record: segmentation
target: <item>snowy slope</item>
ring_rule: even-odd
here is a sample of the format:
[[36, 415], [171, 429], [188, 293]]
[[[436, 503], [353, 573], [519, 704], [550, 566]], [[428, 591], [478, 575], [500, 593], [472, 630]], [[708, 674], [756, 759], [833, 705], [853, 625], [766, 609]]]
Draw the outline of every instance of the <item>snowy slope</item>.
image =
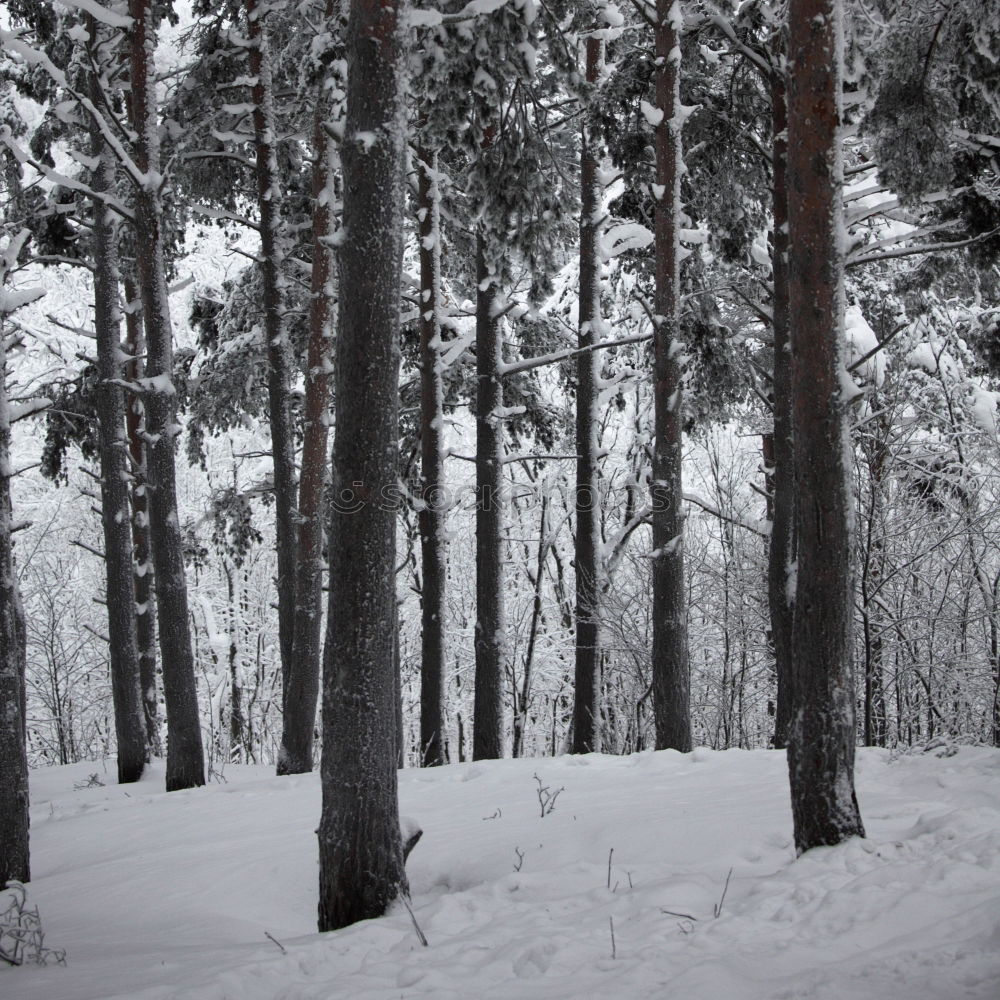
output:
[[[74, 790], [98, 764], [33, 772], [31, 901], [40, 907], [49, 945], [68, 951], [67, 967], [0, 968], [0, 995], [7, 1000], [85, 1000], [115, 998], [214, 1000], [461, 998], [500, 1000], [681, 997], [685, 1000], [842, 1000], [945, 1000], [1000, 997], [1000, 751], [966, 747], [949, 756], [861, 751], [857, 786], [870, 838], [794, 859], [784, 757], [778, 752], [709, 751], [506, 761], [401, 772], [402, 811], [419, 819], [426, 833], [409, 861], [415, 914], [430, 946], [421, 947], [405, 909], [335, 934], [315, 934], [318, 777], [273, 778], [264, 768], [230, 768], [222, 785], [165, 795], [159, 772], [139, 785], [96, 787]], [[541, 818], [534, 774], [559, 793], [553, 813]], [[720, 916], [713, 916], [732, 867]]]

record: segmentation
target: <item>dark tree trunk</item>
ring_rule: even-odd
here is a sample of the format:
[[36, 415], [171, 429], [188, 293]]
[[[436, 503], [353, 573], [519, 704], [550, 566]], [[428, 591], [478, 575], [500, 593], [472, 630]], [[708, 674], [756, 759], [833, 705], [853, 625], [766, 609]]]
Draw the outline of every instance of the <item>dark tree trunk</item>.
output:
[[[281, 235], [281, 182], [276, 157], [276, 133], [271, 62], [264, 20], [267, 9], [254, 0], [246, 0], [249, 42], [248, 63], [254, 82], [252, 88], [255, 160], [261, 245], [261, 270], [263, 289], [263, 328], [266, 345], [269, 423], [273, 464], [277, 566], [277, 592], [283, 699], [287, 699], [294, 637], [296, 566], [296, 526], [295, 522], [296, 480], [290, 397], [292, 359], [283, 319], [284, 302]], [[316, 720], [309, 720], [310, 731]]]
[[394, 654], [396, 509], [393, 503], [397, 479], [399, 320], [404, 190], [405, 107], [402, 3], [397, 0], [352, 0], [347, 43], [349, 74], [345, 136], [342, 149], [344, 194], [340, 313], [336, 371], [336, 415], [333, 466], [333, 507], [329, 542], [331, 566], [328, 627], [323, 684], [322, 814], [319, 829], [319, 930], [330, 930], [383, 914], [394, 898], [408, 891], [398, 813], [396, 755], [396, 671]]
[[503, 668], [505, 649], [505, 622], [503, 584], [503, 527], [504, 499], [502, 494], [503, 444], [502, 418], [503, 394], [501, 374], [502, 348], [502, 321], [496, 308], [497, 288], [487, 262], [486, 239], [481, 232], [477, 239], [476, 357], [477, 364], [476, 445], [477, 502], [476, 513], [476, 579], [477, 615], [475, 629], [475, 675], [473, 737], [473, 759], [497, 759], [503, 757]]
[[[148, 756], [162, 756], [157, 688], [156, 625], [156, 607], [147, 497], [147, 474], [144, 435], [144, 411], [139, 393], [126, 397], [126, 427], [132, 470], [131, 505], [132, 517], [132, 541], [134, 552], [134, 589], [136, 605], [136, 627], [139, 658], [140, 683], [146, 730]], [[126, 300], [125, 315], [126, 338], [125, 351], [128, 358], [125, 368], [127, 381], [137, 383], [141, 376], [141, 357], [146, 351], [138, 289], [133, 278], [126, 272], [124, 283]]]
[[[335, 302], [336, 264], [333, 253], [325, 241], [334, 231], [336, 150], [326, 130], [329, 105], [319, 98], [314, 116], [313, 215], [313, 263], [311, 276], [310, 327], [305, 389], [301, 473], [299, 485], [297, 557], [291, 666], [285, 688], [282, 741], [277, 770], [278, 774], [304, 773], [312, 770], [314, 737], [320, 680], [324, 520], [326, 487], [327, 421], [329, 413], [331, 364]], [[328, 3], [327, 18], [332, 18], [332, 3]]]
[[129, 12], [133, 20], [131, 31], [131, 105], [135, 134], [135, 162], [144, 175], [135, 188], [136, 244], [137, 271], [147, 340], [146, 385], [146, 417], [149, 514], [159, 618], [159, 635], [168, 731], [166, 786], [168, 791], [204, 785], [204, 760], [190, 632], [182, 537], [177, 513], [174, 442], [178, 430], [176, 392], [173, 382], [173, 344], [164, 268], [155, 66], [155, 24], [152, 0], [129, 0]]
[[787, 151], [787, 116], [785, 82], [782, 72], [774, 72], [771, 79], [773, 142], [772, 167], [773, 234], [772, 251], [772, 320], [774, 360], [772, 390], [773, 427], [773, 514], [768, 559], [768, 593], [771, 635], [774, 650], [777, 682], [776, 710], [773, 743], [776, 748], [786, 748], [791, 717], [793, 670], [791, 645], [794, 614], [794, 580], [790, 578], [794, 557], [794, 459], [792, 433], [791, 359], [789, 352], [787, 196], [786, 183]]
[[[600, 650], [600, 501], [598, 489], [598, 466], [597, 363], [595, 351], [585, 350], [577, 357], [576, 443], [577, 454], [575, 559], [576, 603], [575, 687], [572, 753], [586, 753], [600, 750], [601, 657]], [[598, 339], [601, 317], [601, 287], [599, 246], [601, 223], [601, 185], [599, 179], [599, 146], [589, 127], [584, 125], [581, 158], [580, 281], [578, 346], [588, 348]], [[592, 37], [586, 41], [586, 80], [592, 85], [597, 85], [602, 59], [602, 41]]]
[[539, 626], [542, 618], [542, 598], [544, 567], [548, 549], [547, 532], [548, 495], [543, 491], [541, 499], [539, 533], [536, 554], [536, 564], [533, 587], [532, 613], [529, 627], [527, 647], [524, 659], [521, 687], [519, 697], [515, 689], [515, 707], [513, 725], [512, 757], [516, 758], [522, 756], [528, 717], [528, 707], [530, 700], [534, 666], [534, 657]]
[[655, 40], [657, 58], [655, 76], [657, 106], [663, 117], [655, 132], [657, 186], [661, 190], [655, 212], [656, 293], [655, 301], [654, 372], [655, 445], [650, 493], [653, 513], [653, 636], [652, 659], [653, 695], [657, 749], [691, 750], [690, 691], [683, 536], [682, 483], [682, 374], [680, 332], [680, 260], [679, 249], [681, 160], [681, 139], [678, 121], [680, 66], [680, 5], [671, 0], [657, 0]]
[[445, 764], [444, 608], [446, 577], [443, 417], [443, 382], [440, 367], [441, 328], [440, 319], [441, 267], [440, 230], [440, 194], [437, 181], [438, 159], [436, 150], [422, 148], [418, 154], [420, 267], [421, 271], [421, 467], [419, 524], [422, 566], [421, 610], [422, 615], [420, 752], [422, 766]]
[[[25, 688], [25, 649], [22, 611], [13, 558], [10, 483], [10, 424], [6, 385], [7, 380], [6, 331], [4, 313], [0, 311], [0, 887], [9, 880], [30, 881], [29, 848], [29, 798], [26, 747]], [[22, 241], [15, 238], [0, 256], [0, 290], [4, 285], [9, 268], [15, 263]]]
[[854, 544], [846, 405], [838, 376], [843, 352], [843, 294], [842, 173], [840, 119], [842, 40], [840, 0], [792, 0], [789, 10], [788, 154], [789, 264], [789, 312], [791, 335], [796, 504], [797, 581], [793, 634], [795, 699], [788, 755], [796, 851], [833, 844], [864, 832], [852, 783], [855, 743], [855, 694], [852, 655], [853, 604], [851, 555]]
[[[124, 374], [122, 356], [117, 249], [118, 231], [111, 212], [100, 198], [93, 198], [94, 311], [99, 382], [96, 403], [99, 428], [101, 476], [101, 505], [105, 560], [111, 684], [117, 747], [117, 770], [119, 783], [136, 782], [142, 775], [146, 759], [146, 729], [142, 703], [136, 623], [132, 537], [130, 524], [128, 455], [125, 428], [125, 399], [121, 384]], [[96, 193], [114, 191], [114, 162], [98, 128], [91, 127], [92, 152], [97, 162], [90, 181]], [[99, 40], [101, 33], [95, 19], [88, 18], [94, 67], [103, 63]], [[103, 89], [95, 71], [90, 78], [91, 101], [98, 105]]]

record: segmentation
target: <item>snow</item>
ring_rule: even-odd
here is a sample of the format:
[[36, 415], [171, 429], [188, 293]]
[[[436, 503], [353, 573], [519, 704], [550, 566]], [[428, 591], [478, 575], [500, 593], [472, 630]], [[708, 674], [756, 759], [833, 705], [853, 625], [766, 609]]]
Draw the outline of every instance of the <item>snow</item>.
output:
[[601, 246], [600, 250], [603, 261], [610, 260], [626, 252], [643, 248], [650, 245], [654, 239], [653, 233], [639, 223], [625, 223], [608, 228], [601, 236]]
[[[852, 304], [846, 307], [844, 317], [846, 352], [846, 362], [849, 367], [857, 362], [864, 356], [878, 347], [879, 341], [858, 305]], [[879, 386], [883, 385], [886, 368], [886, 356], [884, 351], [879, 351], [858, 367], [857, 372], [869, 382]]]
[[[425, 834], [408, 861], [414, 915], [430, 945], [422, 948], [405, 909], [331, 934], [315, 933], [317, 878], [315, 828], [321, 805], [318, 775], [275, 778], [263, 767], [227, 767], [223, 784], [165, 795], [161, 763], [138, 785], [115, 786], [113, 761], [34, 771], [31, 777], [33, 874], [28, 904], [40, 908], [48, 946], [67, 950], [67, 967], [0, 968], [0, 993], [18, 1000], [272, 1000], [481, 997], [485, 1000], [682, 996], [687, 1000], [996, 998], [1000, 986], [1000, 750], [943, 747], [924, 752], [859, 751], [857, 783], [869, 839], [794, 856], [784, 754], [775, 751], [669, 752], [483, 762], [400, 772], [401, 810], [417, 819]], [[549, 788], [563, 788], [551, 814], [541, 817], [534, 774]], [[73, 790], [95, 772], [107, 785]]]
[[663, 110], [654, 106], [645, 100], [640, 100], [640, 109], [646, 121], [651, 127], [656, 128], [662, 122], [664, 115]]

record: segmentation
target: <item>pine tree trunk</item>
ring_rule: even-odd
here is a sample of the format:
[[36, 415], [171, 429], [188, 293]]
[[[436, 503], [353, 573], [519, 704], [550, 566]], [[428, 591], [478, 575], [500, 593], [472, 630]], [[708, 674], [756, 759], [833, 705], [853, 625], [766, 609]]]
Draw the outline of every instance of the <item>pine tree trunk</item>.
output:
[[793, 640], [795, 662], [794, 711], [787, 749], [796, 847], [799, 853], [819, 845], [831, 845], [864, 832], [852, 783], [855, 743], [855, 694], [852, 648], [853, 611], [852, 558], [854, 543], [847, 410], [838, 375], [843, 363], [843, 276], [842, 169], [840, 123], [842, 41], [840, 0], [792, 0], [789, 10], [788, 154], [789, 236], [789, 315], [791, 332], [796, 511], [797, 575]]
[[[133, 476], [131, 489], [132, 539], [134, 554], [134, 589], [136, 605], [136, 628], [139, 657], [140, 683], [146, 729], [147, 756], [162, 756], [157, 687], [156, 628], [156, 605], [148, 510], [146, 454], [144, 439], [144, 410], [139, 393], [126, 397], [126, 428]], [[126, 300], [125, 317], [126, 335], [125, 352], [128, 358], [125, 368], [127, 381], [137, 383], [141, 375], [141, 356], [146, 353], [138, 288], [133, 278], [126, 272], [124, 283]]]
[[155, 68], [155, 36], [153, 0], [129, 0], [129, 12], [133, 19], [131, 34], [131, 107], [136, 138], [134, 159], [144, 176], [135, 193], [137, 271], [147, 340], [146, 389], [146, 414], [149, 514], [159, 618], [159, 635], [168, 731], [166, 787], [169, 791], [204, 785], [204, 760], [190, 631], [183, 548], [177, 509], [174, 440], [178, 432], [176, 390], [172, 382], [173, 366], [172, 332], [164, 270], [164, 262]]
[[254, 0], [246, 0], [248, 46], [248, 58], [253, 85], [250, 89], [253, 105], [254, 153], [257, 181], [257, 204], [260, 217], [261, 277], [264, 288], [263, 303], [264, 338], [267, 350], [267, 396], [274, 478], [275, 547], [278, 555], [278, 645], [281, 651], [281, 689], [283, 698], [287, 699], [289, 677], [291, 673], [295, 622], [296, 535], [295, 530], [295, 446], [292, 434], [291, 394], [292, 359], [284, 322], [284, 294], [281, 270], [281, 182], [275, 150], [277, 135], [274, 113], [274, 89], [271, 77], [271, 57], [264, 22], [267, 11]]
[[[30, 881], [29, 846], [29, 798], [26, 748], [25, 689], [25, 650], [22, 609], [13, 559], [10, 481], [12, 472], [10, 462], [10, 419], [7, 393], [6, 323], [0, 311], [0, 888], [10, 880]], [[5, 279], [8, 266], [16, 260], [21, 241], [15, 239], [0, 258], [0, 289]]]
[[476, 446], [477, 501], [476, 516], [476, 577], [475, 676], [473, 732], [473, 759], [500, 759], [503, 755], [503, 668], [505, 649], [505, 622], [503, 584], [503, 439], [502, 420], [503, 392], [500, 371], [502, 356], [502, 321], [496, 313], [497, 288], [487, 263], [485, 238], [481, 232], [477, 238], [476, 358], [477, 365]]
[[[336, 203], [336, 149], [326, 130], [329, 108], [325, 99], [319, 98], [314, 116], [313, 217], [313, 258], [309, 320], [310, 326], [305, 387], [301, 472], [299, 486], [292, 655], [285, 688], [282, 741], [277, 768], [277, 774], [305, 773], [312, 770], [316, 710], [320, 684], [324, 523], [331, 364], [334, 330], [336, 263], [333, 253], [325, 241], [332, 234]], [[332, 17], [332, 3], [327, 4], [327, 20]]]
[[773, 142], [772, 163], [773, 240], [772, 249], [772, 321], [774, 362], [772, 387], [774, 484], [772, 525], [768, 558], [768, 594], [771, 634], [775, 658], [777, 690], [773, 744], [777, 749], [787, 746], [793, 699], [792, 631], [794, 616], [794, 583], [791, 576], [794, 557], [794, 514], [795, 492], [792, 428], [791, 362], [789, 336], [788, 295], [788, 250], [786, 170], [787, 164], [787, 117], [785, 83], [782, 72], [775, 71], [771, 80]]
[[[146, 762], [146, 735], [141, 693], [135, 607], [133, 553], [129, 511], [129, 459], [125, 429], [125, 401], [121, 382], [124, 375], [120, 335], [119, 284], [116, 246], [118, 233], [110, 211], [99, 198], [94, 198], [93, 209], [94, 310], [99, 381], [96, 404], [99, 427], [101, 475], [101, 504], [105, 559], [110, 669], [117, 747], [117, 771], [120, 784], [138, 781]], [[98, 128], [91, 126], [92, 152], [97, 164], [90, 180], [96, 192], [111, 192], [114, 187], [114, 163]], [[94, 18], [88, 18], [94, 66], [100, 66], [101, 56], [97, 43], [101, 33]], [[95, 71], [90, 79], [91, 101], [100, 103], [102, 87]]]
[[394, 898], [408, 891], [398, 813], [396, 757], [396, 669], [392, 645], [396, 612], [395, 551], [398, 417], [399, 319], [403, 226], [405, 129], [403, 3], [398, 0], [352, 0], [347, 43], [349, 70], [345, 135], [342, 149], [344, 194], [340, 313], [336, 371], [333, 506], [329, 542], [331, 565], [328, 632], [324, 660], [323, 697], [322, 814], [319, 829], [319, 930], [330, 930], [383, 914]]
[[650, 495], [653, 512], [653, 637], [652, 660], [653, 694], [657, 749], [671, 748], [685, 752], [691, 749], [690, 688], [687, 631], [687, 601], [684, 570], [682, 475], [682, 376], [680, 332], [680, 258], [679, 249], [681, 158], [679, 106], [681, 5], [673, 0], [657, 0], [655, 40], [657, 58], [655, 76], [657, 106], [663, 117], [655, 132], [655, 144], [658, 197], [655, 218], [656, 282], [654, 348], [654, 383], [655, 441]]
[[421, 762], [424, 766], [445, 764], [444, 610], [446, 576], [443, 417], [443, 381], [440, 366], [441, 328], [440, 320], [441, 268], [440, 226], [440, 194], [437, 181], [438, 151], [424, 148], [418, 152], [420, 268], [421, 272], [421, 507], [418, 515], [421, 544], [422, 573], [421, 698], [420, 744]]
[[[577, 452], [575, 561], [576, 601], [575, 688], [572, 753], [586, 753], [600, 750], [601, 658], [600, 645], [600, 517], [601, 507], [598, 486], [598, 461], [597, 368], [596, 351], [585, 351], [577, 357], [576, 439]], [[585, 124], [581, 156], [580, 282], [578, 346], [583, 348], [591, 346], [598, 337], [601, 315], [601, 264], [599, 253], [602, 209], [598, 143]], [[596, 86], [602, 61], [602, 40], [590, 36], [586, 42], [586, 81]]]

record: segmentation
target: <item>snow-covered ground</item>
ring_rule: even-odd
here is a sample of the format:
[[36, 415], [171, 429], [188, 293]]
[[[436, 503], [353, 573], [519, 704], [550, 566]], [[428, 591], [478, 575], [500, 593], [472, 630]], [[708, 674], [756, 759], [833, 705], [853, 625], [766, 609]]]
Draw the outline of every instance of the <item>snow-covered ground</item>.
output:
[[[409, 860], [413, 909], [430, 946], [422, 947], [405, 909], [334, 934], [315, 934], [317, 866], [314, 830], [319, 814], [319, 777], [275, 778], [264, 768], [229, 768], [222, 784], [166, 795], [159, 770], [137, 786], [114, 786], [111, 766], [81, 765], [33, 772], [31, 901], [40, 907], [49, 946], [67, 950], [66, 967], [0, 967], [0, 994], [5, 1000], [180, 999], [193, 1000], [332, 1000], [598, 998], [937, 1000], [1000, 997], [1000, 752], [976, 747], [901, 755], [868, 750], [859, 754], [858, 789], [869, 838], [794, 858], [784, 756], [777, 752], [672, 752], [466, 764], [401, 774], [402, 810], [422, 823], [425, 835]], [[534, 774], [559, 795], [553, 812], [541, 817]], [[73, 790], [95, 771], [107, 785]]]

